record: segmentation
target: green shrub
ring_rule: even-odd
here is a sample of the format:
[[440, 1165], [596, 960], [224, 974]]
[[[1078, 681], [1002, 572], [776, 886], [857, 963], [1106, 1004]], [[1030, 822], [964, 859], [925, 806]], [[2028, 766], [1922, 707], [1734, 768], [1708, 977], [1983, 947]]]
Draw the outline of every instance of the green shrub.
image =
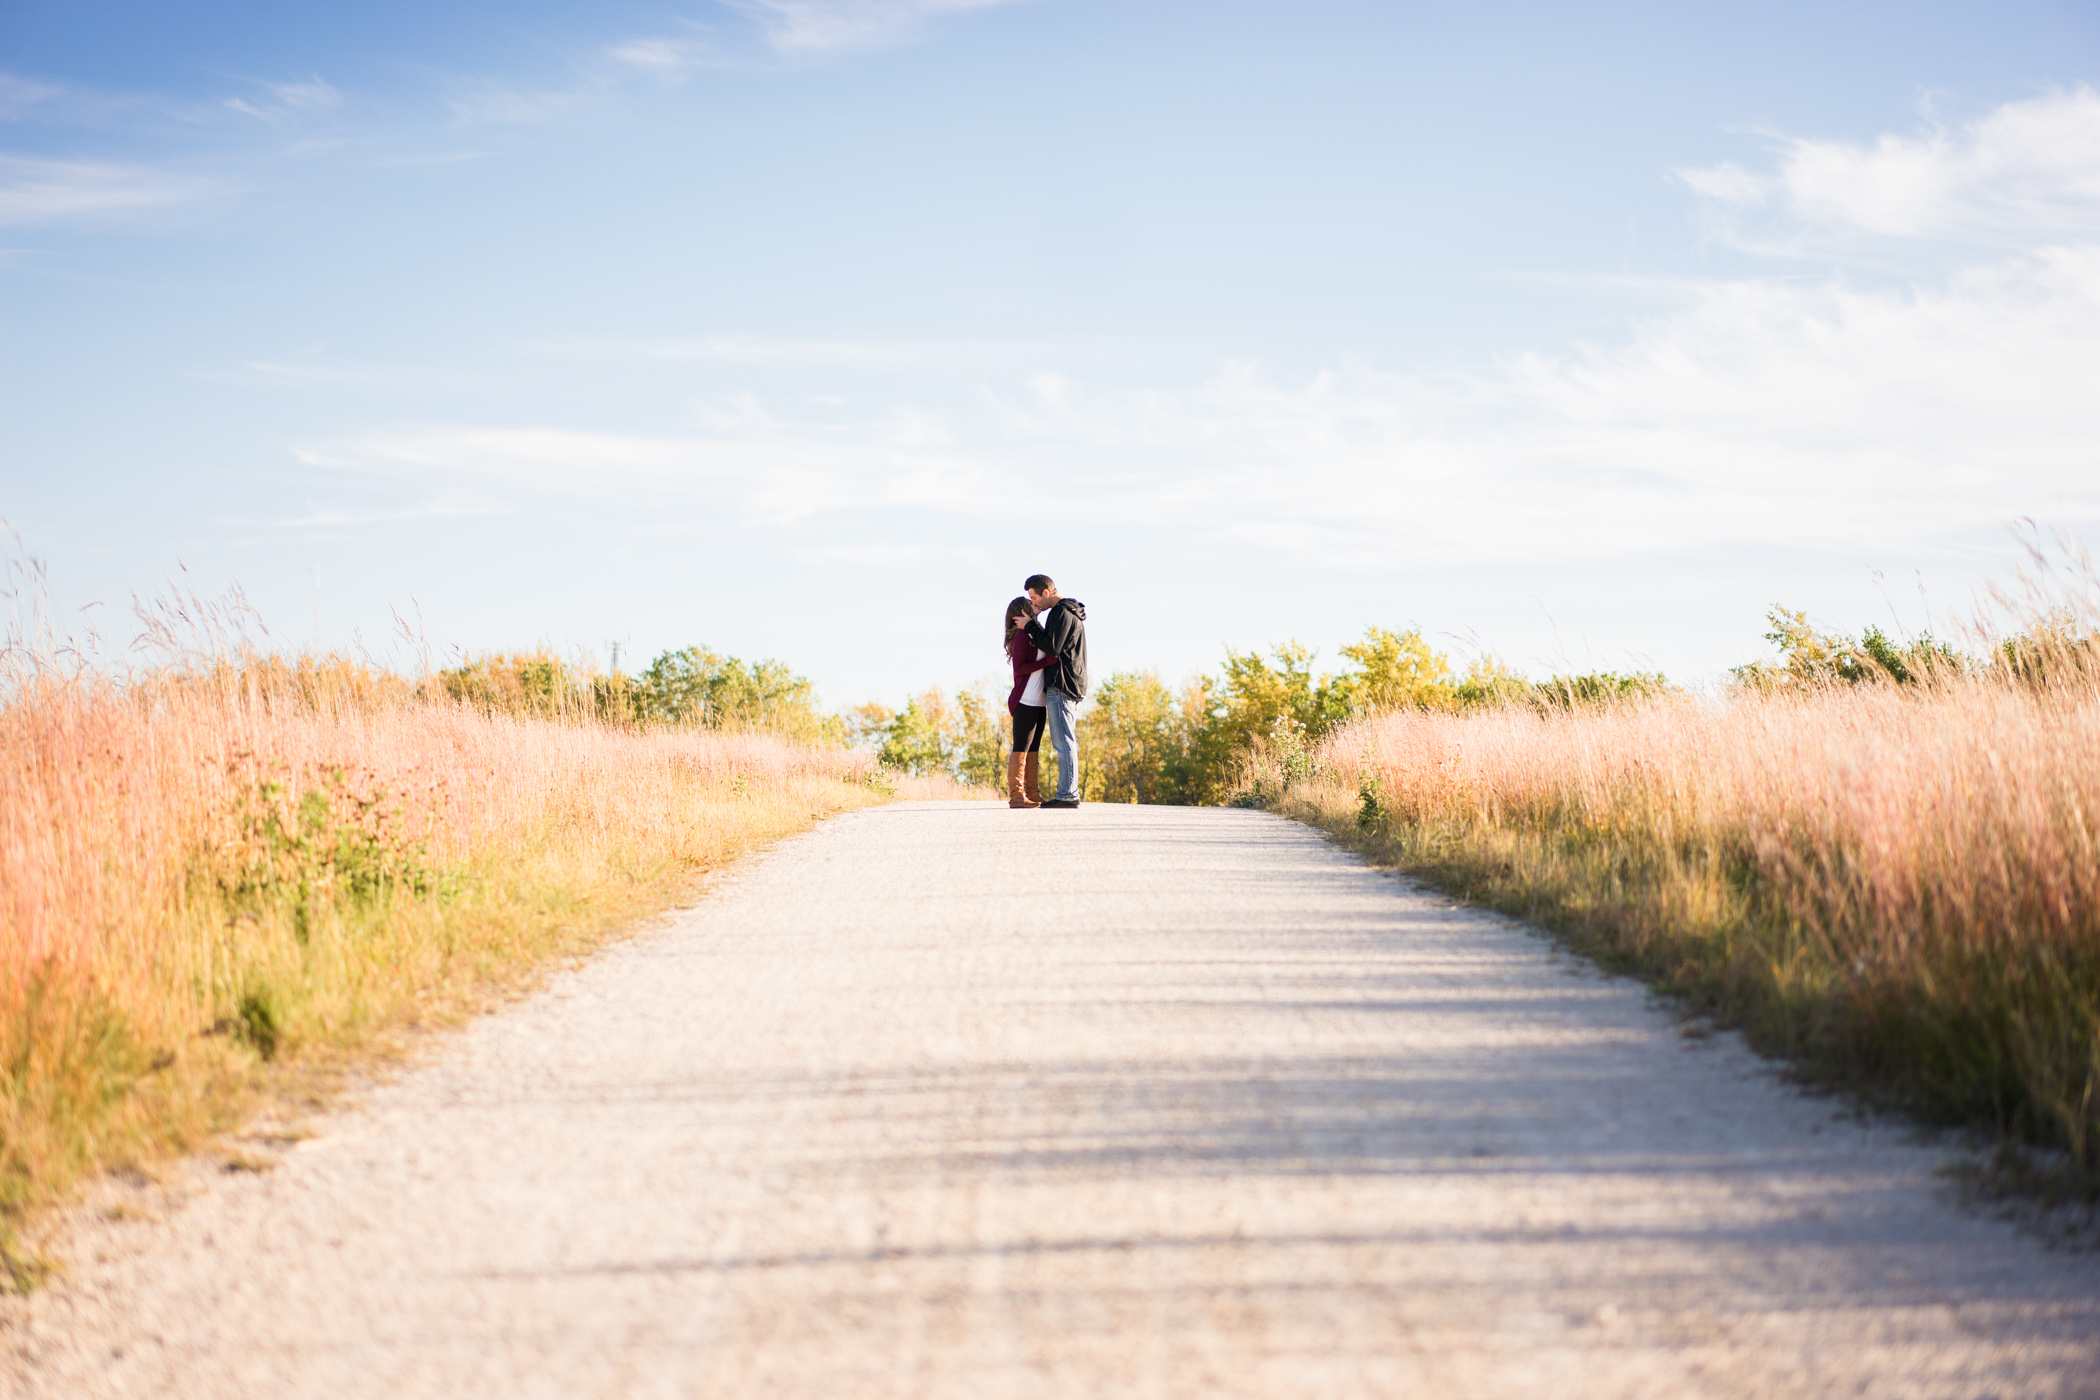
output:
[[1782, 652], [1782, 664], [1756, 661], [1732, 669], [1731, 674], [1738, 687], [1756, 690], [1797, 689], [1887, 681], [1903, 685], [1918, 685], [1936, 676], [1960, 675], [1971, 665], [1956, 649], [1925, 634], [1908, 643], [1898, 643], [1875, 626], [1869, 626], [1857, 641], [1840, 634], [1817, 632], [1802, 611], [1776, 606], [1767, 614], [1771, 629], [1764, 636]]
[[983, 684], [950, 697], [936, 688], [909, 699], [901, 711], [873, 702], [857, 707], [841, 724], [848, 740], [873, 747], [881, 766], [908, 775], [945, 774], [973, 787], [1003, 786], [1006, 757], [1011, 747], [1010, 723], [1002, 702], [995, 702]]
[[1361, 641], [1340, 649], [1351, 667], [1336, 674], [1316, 674], [1313, 650], [1293, 641], [1263, 654], [1229, 651], [1218, 677], [1198, 677], [1171, 693], [1152, 672], [1119, 672], [1100, 687], [1080, 723], [1082, 794], [1090, 800], [1208, 804], [1248, 798], [1260, 806], [1282, 786], [1310, 775], [1310, 749], [1342, 724], [1359, 717], [1410, 709], [1453, 710], [1471, 705], [1501, 703], [1522, 693], [1528, 684], [1490, 657], [1479, 658], [1462, 678], [1454, 672], [1448, 657], [1429, 646], [1418, 626], [1399, 631], [1372, 626]]
[[848, 736], [844, 721], [820, 713], [813, 684], [777, 660], [746, 662], [699, 645], [664, 652], [637, 675], [595, 673], [566, 663], [548, 651], [486, 654], [437, 673], [436, 682], [442, 694], [483, 712], [552, 717], [588, 718], [609, 724], [765, 732], [804, 743], [843, 744]]
[[1526, 686], [1525, 698], [1541, 710], [1566, 710], [1581, 707], [1596, 707], [1660, 697], [1673, 689], [1661, 673], [1636, 673], [1594, 672], [1579, 675], [1555, 676]]

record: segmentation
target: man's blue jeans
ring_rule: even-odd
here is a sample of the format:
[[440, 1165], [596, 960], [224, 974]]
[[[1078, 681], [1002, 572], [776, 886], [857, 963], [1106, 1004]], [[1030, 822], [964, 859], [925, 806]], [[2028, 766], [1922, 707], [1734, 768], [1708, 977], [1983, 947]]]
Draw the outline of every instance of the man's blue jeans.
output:
[[1057, 790], [1053, 795], [1054, 800], [1077, 800], [1079, 795], [1076, 726], [1076, 712], [1080, 704], [1054, 687], [1046, 686], [1047, 728], [1051, 746], [1058, 759], [1059, 775]]

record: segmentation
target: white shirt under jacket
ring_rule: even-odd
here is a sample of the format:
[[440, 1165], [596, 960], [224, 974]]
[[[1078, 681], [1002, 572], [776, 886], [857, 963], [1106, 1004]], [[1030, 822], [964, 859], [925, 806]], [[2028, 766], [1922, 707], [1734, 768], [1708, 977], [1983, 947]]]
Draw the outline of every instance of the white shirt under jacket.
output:
[[[1018, 704], [1039, 707], [1046, 704], [1044, 696], [1046, 671], [1038, 670], [1028, 676]], [[1041, 661], [1045, 654], [1030, 644], [1034, 661]], [[1027, 641], [1024, 633], [1022, 640]]]

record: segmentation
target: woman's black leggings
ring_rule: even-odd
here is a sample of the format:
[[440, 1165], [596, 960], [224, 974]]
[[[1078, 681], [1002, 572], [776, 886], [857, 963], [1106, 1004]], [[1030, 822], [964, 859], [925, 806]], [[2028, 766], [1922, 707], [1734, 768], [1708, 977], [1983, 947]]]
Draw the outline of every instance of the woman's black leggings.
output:
[[1013, 717], [1013, 738], [1012, 751], [1016, 753], [1034, 753], [1039, 751], [1046, 724], [1047, 706], [1023, 705], [1016, 706]]

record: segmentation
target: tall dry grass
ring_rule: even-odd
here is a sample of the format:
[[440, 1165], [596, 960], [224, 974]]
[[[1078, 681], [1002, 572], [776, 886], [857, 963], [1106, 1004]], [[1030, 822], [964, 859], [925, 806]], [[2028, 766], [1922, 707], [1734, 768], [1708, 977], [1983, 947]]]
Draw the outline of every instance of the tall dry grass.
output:
[[1610, 965], [1650, 977], [1823, 1078], [1929, 1114], [2062, 1149], [2089, 1182], [2100, 1168], [2100, 694], [2089, 665], [2059, 665], [2046, 685], [1996, 668], [1909, 688], [1887, 683], [1587, 709], [1397, 714], [1344, 727], [1311, 755], [1312, 778], [1285, 787], [1281, 809], [1326, 826], [1380, 858], [1481, 901], [1543, 922]]
[[465, 1010], [550, 956], [582, 950], [622, 921], [680, 898], [698, 875], [757, 843], [896, 792], [865, 754], [751, 734], [627, 729], [498, 714], [419, 694], [403, 679], [342, 659], [186, 663], [124, 681], [33, 666], [12, 676], [0, 720], [0, 1250], [18, 1273], [29, 1266], [9, 1243], [23, 1218], [93, 1170], [182, 1150], [234, 1120], [260, 1084], [287, 1065], [365, 1045], [394, 1029]]

